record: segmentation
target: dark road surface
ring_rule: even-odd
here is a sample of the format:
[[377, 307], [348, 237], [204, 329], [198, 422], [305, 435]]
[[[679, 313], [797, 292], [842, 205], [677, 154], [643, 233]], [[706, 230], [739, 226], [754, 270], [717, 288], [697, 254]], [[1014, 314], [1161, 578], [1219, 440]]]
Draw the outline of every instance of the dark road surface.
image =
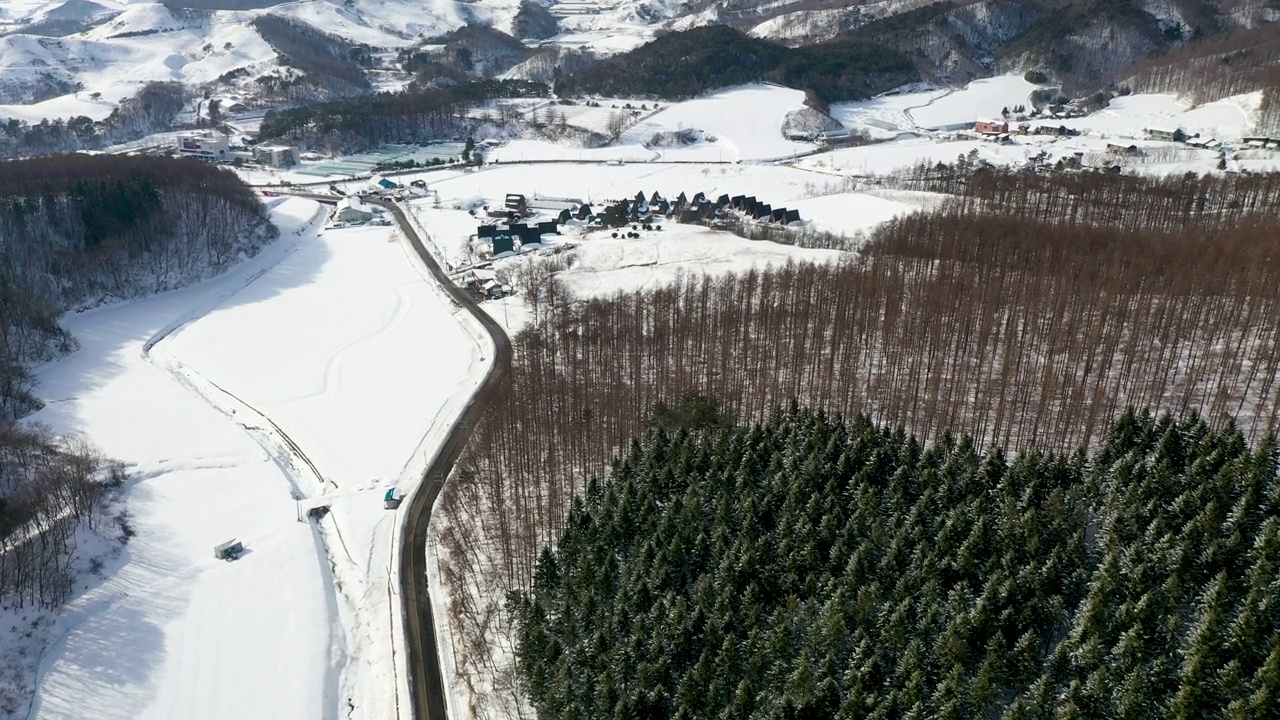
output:
[[509, 339], [504, 330], [484, 312], [468, 294], [454, 284], [427, 250], [421, 237], [400, 206], [376, 200], [368, 200], [389, 210], [414, 249], [455, 303], [470, 312], [484, 327], [493, 340], [496, 354], [489, 372], [443, 442], [440, 450], [426, 471], [420, 486], [409, 501], [402, 543], [400, 578], [404, 603], [406, 637], [409, 655], [408, 666], [414, 718], [420, 720], [445, 720], [447, 716], [443, 683], [426, 572], [426, 544], [427, 530], [434, 504], [445, 481], [465, 446], [475, 423], [510, 370], [512, 353]]

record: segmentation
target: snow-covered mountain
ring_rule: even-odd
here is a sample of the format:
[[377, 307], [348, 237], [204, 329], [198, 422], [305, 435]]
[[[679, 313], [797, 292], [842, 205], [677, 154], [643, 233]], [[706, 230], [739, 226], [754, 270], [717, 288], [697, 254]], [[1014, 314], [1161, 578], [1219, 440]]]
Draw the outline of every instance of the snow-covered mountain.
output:
[[[523, 40], [529, 51], [508, 52], [503, 64], [477, 62], [468, 72], [548, 79], [556, 68], [564, 74], [591, 57], [627, 53], [663, 33], [722, 23], [754, 37], [796, 47], [851, 36], [909, 55], [924, 80], [953, 85], [999, 72], [1042, 69], [1067, 84], [1113, 83], [1137, 59], [1179, 44], [1278, 20], [1273, 0], [1071, 0], [683, 0], [164, 0], [14, 0], [0, 4], [0, 117], [32, 121], [83, 115], [99, 121], [148, 82], [175, 81], [190, 87], [193, 96], [221, 97], [223, 106], [292, 103], [402, 86], [411, 78], [404, 68], [406, 57], [459, 52], [447, 34], [465, 26], [485, 26]], [[548, 45], [560, 52], [537, 53]]]

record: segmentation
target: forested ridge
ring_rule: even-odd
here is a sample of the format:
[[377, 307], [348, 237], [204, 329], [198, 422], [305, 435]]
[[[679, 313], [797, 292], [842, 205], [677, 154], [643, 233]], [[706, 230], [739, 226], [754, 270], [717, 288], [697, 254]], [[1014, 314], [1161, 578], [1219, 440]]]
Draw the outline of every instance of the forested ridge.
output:
[[[882, 181], [906, 189], [955, 193], [934, 209], [885, 222], [842, 263], [794, 264], [714, 277], [690, 274], [667, 286], [586, 299], [572, 297], [556, 279], [566, 261], [531, 262], [512, 277], [535, 321], [515, 337], [512, 377], [485, 412], [438, 504], [441, 571], [452, 594], [448, 604], [457, 662], [475, 672], [505, 666], [502, 644], [512, 636], [511, 617], [496, 598], [531, 587], [541, 547], [560, 537], [574, 495], [643, 429], [646, 411], [692, 392], [721, 399], [725, 411], [747, 423], [763, 421], [772, 408], [795, 399], [810, 408], [901, 426], [927, 444], [949, 432], [970, 435], [979, 447], [997, 445], [1009, 453], [1071, 451], [1104, 443], [1110, 422], [1129, 405], [1236, 421], [1247, 441], [1258, 442], [1280, 421], [1280, 180], [1273, 176], [1135, 178], [1098, 174], [1037, 174], [933, 165]], [[686, 188], [659, 188], [671, 198]]]
[[126, 298], [179, 286], [221, 270], [245, 254], [252, 255], [277, 234], [259, 200], [234, 174], [198, 161], [147, 157], [69, 155], [0, 163], [0, 319], [0, 417], [16, 418], [36, 406], [24, 363], [53, 357], [74, 347], [74, 341], [58, 326], [58, 317], [67, 310], [111, 298]]
[[129, 142], [152, 133], [170, 129], [185, 101], [186, 89], [178, 82], [151, 82], [146, 84], [132, 97], [122, 100], [117, 108], [104, 120], [96, 122], [85, 116], [45, 119], [37, 123], [12, 118], [0, 123], [0, 157], [42, 155], [72, 152], [100, 148], [111, 143]]
[[529, 592], [512, 594], [520, 678], [541, 718], [864, 718], [1273, 717], [1280, 704], [1280, 484], [1274, 435], [1252, 448], [1232, 425], [1212, 429], [1194, 415], [1181, 419], [1127, 411], [1111, 426], [1098, 450], [1061, 455], [1030, 449], [1009, 460], [1003, 451], [944, 433], [931, 445], [857, 415], [849, 420], [795, 407], [774, 411], [763, 424], [720, 430], [652, 429], [615, 462], [609, 477], [575, 498], [554, 549], [542, 550]]
[[[109, 530], [106, 487], [124, 479], [88, 443], [74, 438], [56, 438], [48, 429], [17, 420], [39, 406], [28, 365], [75, 349], [75, 340], [58, 325], [61, 313], [113, 298], [127, 298], [180, 286], [223, 270], [243, 256], [254, 254], [278, 234], [257, 197], [232, 173], [199, 161], [149, 157], [67, 155], [0, 163], [0, 606], [57, 608], [69, 597], [78, 571], [75, 556], [77, 533], [84, 525], [101, 534]], [[123, 515], [116, 518], [121, 540], [132, 534]]]
[[544, 97], [550, 92], [545, 84], [521, 80], [476, 80], [442, 88], [418, 88], [396, 93], [385, 93], [270, 112], [265, 117], [259, 130], [259, 141], [282, 140], [311, 147], [324, 147], [344, 151], [364, 150], [384, 144], [462, 139], [481, 121], [471, 112], [482, 103], [496, 97]]
[[674, 100], [685, 99], [706, 91], [748, 82], [769, 81], [811, 91], [826, 102], [858, 100], [920, 78], [905, 55], [866, 39], [850, 37], [798, 48], [789, 48], [743, 34], [726, 26], [716, 25], [665, 34], [642, 47], [592, 64], [565, 78], [560, 87], [564, 92], [627, 96], [645, 95]]

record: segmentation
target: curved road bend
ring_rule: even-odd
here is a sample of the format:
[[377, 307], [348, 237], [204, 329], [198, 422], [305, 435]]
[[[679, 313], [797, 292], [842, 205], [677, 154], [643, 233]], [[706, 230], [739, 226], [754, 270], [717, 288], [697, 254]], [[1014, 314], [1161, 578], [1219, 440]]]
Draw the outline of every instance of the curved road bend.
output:
[[421, 238], [398, 204], [370, 199], [370, 203], [386, 208], [392, 213], [404, 234], [433, 275], [459, 305], [468, 310], [480, 323], [492, 338], [495, 348], [495, 361], [478, 389], [449, 432], [434, 460], [426, 470], [421, 484], [410, 500], [402, 543], [400, 578], [404, 603], [406, 638], [409, 656], [408, 664], [413, 711], [415, 720], [446, 720], [447, 716], [442, 674], [427, 580], [426, 542], [428, 526], [435, 500], [470, 436], [475, 422], [491, 400], [497, 388], [510, 370], [512, 353], [510, 341], [504, 330], [464, 291], [454, 284], [427, 250]]

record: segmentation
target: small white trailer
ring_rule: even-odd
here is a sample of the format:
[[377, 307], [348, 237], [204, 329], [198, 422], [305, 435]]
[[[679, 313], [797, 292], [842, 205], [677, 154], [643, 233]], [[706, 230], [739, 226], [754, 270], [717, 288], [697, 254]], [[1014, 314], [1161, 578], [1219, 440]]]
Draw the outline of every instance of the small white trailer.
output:
[[214, 551], [215, 558], [222, 560], [231, 561], [239, 558], [244, 549], [242, 543], [235, 539], [233, 539], [215, 546]]

